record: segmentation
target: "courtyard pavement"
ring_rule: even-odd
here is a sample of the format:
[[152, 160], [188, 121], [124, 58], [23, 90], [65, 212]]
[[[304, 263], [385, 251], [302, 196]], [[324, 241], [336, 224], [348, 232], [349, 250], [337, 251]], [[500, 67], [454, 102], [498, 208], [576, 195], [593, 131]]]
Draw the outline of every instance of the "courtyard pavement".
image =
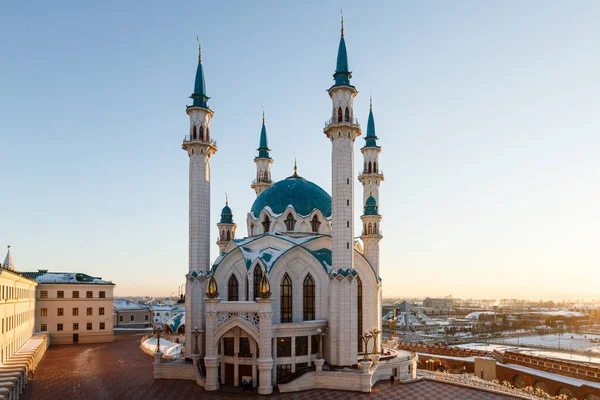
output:
[[141, 335], [116, 335], [114, 343], [100, 344], [60, 345], [52, 346], [48, 349], [32, 380], [26, 388], [24, 399], [29, 400], [102, 400], [106, 399], [143, 400], [159, 399], [164, 400], [207, 399], [266, 398], [303, 400], [366, 399], [374, 400], [387, 399], [422, 400], [496, 400], [513, 398], [436, 382], [422, 381], [404, 385], [398, 384], [390, 387], [389, 382], [382, 382], [376, 385], [370, 394], [324, 390], [315, 390], [296, 393], [261, 396], [254, 394], [245, 394], [214, 392], [206, 392], [194, 382], [181, 380], [154, 380], [152, 376], [152, 358], [140, 351], [139, 346]]

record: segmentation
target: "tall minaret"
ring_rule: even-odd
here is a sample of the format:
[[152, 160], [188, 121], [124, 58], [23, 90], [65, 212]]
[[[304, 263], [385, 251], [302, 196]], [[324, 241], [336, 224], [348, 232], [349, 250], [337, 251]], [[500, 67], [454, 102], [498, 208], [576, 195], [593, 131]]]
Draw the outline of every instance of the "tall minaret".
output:
[[221, 218], [217, 225], [218, 231], [218, 235], [217, 244], [219, 247], [221, 254], [223, 254], [227, 246], [235, 237], [235, 232], [237, 225], [233, 221], [232, 209], [228, 205], [228, 199], [226, 199], [226, 203], [225, 207], [221, 210]]
[[263, 110], [262, 126], [258, 151], [258, 155], [254, 160], [257, 170], [256, 177], [251, 186], [255, 191], [257, 196], [272, 185], [271, 172], [271, 165], [274, 161], [270, 156], [267, 141], [267, 136], [264, 112]]
[[[353, 101], [358, 91], [350, 83], [351, 73], [349, 69], [344, 34], [343, 18], [342, 17], [341, 36], [338, 51], [336, 69], [334, 75], [335, 83], [328, 91], [332, 101], [331, 119], [327, 123], [324, 132], [332, 143], [332, 267], [334, 271], [354, 271], [353, 211], [354, 159], [354, 141], [361, 133], [360, 126], [354, 118]], [[346, 273], [331, 281], [329, 304], [330, 310], [336, 310], [329, 322], [329, 360], [331, 365], [342, 366], [351, 366], [357, 364], [358, 345], [357, 336], [357, 285], [353, 275]]]
[[[184, 138], [182, 148], [188, 153], [190, 161], [189, 168], [189, 272], [186, 287], [186, 322], [189, 327], [197, 327], [203, 331], [205, 324], [204, 288], [206, 283], [205, 277], [209, 274], [210, 268], [210, 158], [217, 150], [216, 142], [210, 138], [210, 122], [214, 112], [206, 105], [209, 98], [206, 93], [200, 46], [199, 48], [198, 65], [195, 79], [194, 92], [191, 96], [193, 104], [187, 107], [186, 111], [190, 119], [190, 128], [189, 135]], [[192, 343], [191, 329], [186, 329], [186, 343]], [[191, 354], [192, 346], [186, 346], [186, 358]], [[202, 347], [200, 351], [205, 352]]]
[[377, 145], [377, 137], [375, 133], [375, 127], [371, 100], [367, 127], [366, 144], [361, 150], [364, 160], [363, 172], [359, 175], [358, 179], [363, 185], [363, 201], [364, 213], [361, 217], [363, 224], [363, 228], [361, 236], [363, 243], [365, 256], [375, 269], [378, 276], [379, 274], [379, 243], [382, 237], [380, 233], [380, 227], [381, 217], [378, 212], [379, 202], [379, 185], [384, 179], [383, 173], [379, 168], [379, 155], [381, 151], [381, 147]]

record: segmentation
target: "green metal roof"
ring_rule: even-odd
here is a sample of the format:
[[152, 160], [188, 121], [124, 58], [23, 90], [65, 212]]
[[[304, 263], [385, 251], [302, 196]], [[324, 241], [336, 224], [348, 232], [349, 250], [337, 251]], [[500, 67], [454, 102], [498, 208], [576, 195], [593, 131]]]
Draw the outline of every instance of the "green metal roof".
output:
[[267, 133], [265, 124], [264, 117], [263, 118], [262, 128], [261, 130], [259, 148], [257, 149], [259, 153], [257, 158], [270, 158], [269, 150], [267, 140]]
[[366, 142], [365, 147], [379, 147], [376, 141], [378, 138], [376, 135], [375, 130], [375, 126], [372, 108], [371, 104], [370, 108], [367, 126], [367, 133], [365, 138]]
[[291, 205], [299, 215], [305, 216], [309, 215], [316, 209], [320, 211], [326, 219], [331, 217], [331, 196], [325, 191], [317, 185], [303, 178], [297, 176], [293, 176], [285, 179], [274, 184], [261, 193], [254, 202], [251, 208], [251, 212], [255, 218], [259, 216], [260, 212], [267, 206], [276, 214], [281, 214]]
[[209, 98], [206, 94], [206, 90], [205, 81], [202, 63], [201, 58], [201, 54], [199, 53], [197, 70], [196, 72], [194, 90], [193, 94], [190, 96], [193, 100], [192, 106], [199, 107], [208, 108], [207, 101]]
[[221, 214], [221, 218], [219, 223], [232, 224], [233, 222], [232, 215], [232, 211], [226, 202], [226, 206], [222, 209]]
[[369, 197], [366, 201], [364, 209], [364, 215], [378, 215], [378, 208], [377, 203], [374, 197], [373, 196], [369, 196]]

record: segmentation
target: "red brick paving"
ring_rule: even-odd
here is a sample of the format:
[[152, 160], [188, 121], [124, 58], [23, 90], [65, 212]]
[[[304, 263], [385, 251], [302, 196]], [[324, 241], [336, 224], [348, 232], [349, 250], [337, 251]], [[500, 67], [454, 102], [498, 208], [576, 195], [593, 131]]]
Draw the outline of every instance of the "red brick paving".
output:
[[[215, 400], [251, 397], [257, 399], [266, 397], [255, 394], [242, 395], [235, 393], [206, 392], [194, 382], [181, 380], [154, 380], [152, 376], [152, 358], [139, 351], [140, 335], [117, 335], [114, 343], [100, 344], [58, 345], [49, 348], [33, 378], [25, 390], [25, 400], [91, 400], [118, 399], [145, 400], [156, 399], [165, 400], [204, 399]], [[446, 384], [428, 381], [422, 381], [404, 385], [397, 384], [392, 387], [387, 383], [382, 382], [375, 386], [371, 394], [325, 390], [317, 390], [295, 393], [270, 395], [269, 398], [302, 400], [368, 399], [372, 400], [391, 399], [414, 400], [490, 400], [513, 399], [508, 397]]]

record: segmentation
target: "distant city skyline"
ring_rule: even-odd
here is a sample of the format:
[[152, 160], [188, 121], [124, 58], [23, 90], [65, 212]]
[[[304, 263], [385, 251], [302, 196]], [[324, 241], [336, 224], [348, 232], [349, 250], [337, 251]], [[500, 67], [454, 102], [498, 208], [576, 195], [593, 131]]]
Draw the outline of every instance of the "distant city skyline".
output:
[[[381, 272], [385, 297], [440, 296], [451, 294], [461, 298], [600, 299], [598, 264], [600, 257], [600, 122], [596, 114], [600, 104], [599, 3], [588, 0], [570, 4], [558, 1], [504, 2], [381, 2], [367, 8], [362, 2], [246, 3], [168, 5], [151, 1], [141, 6], [116, 2], [84, 3], [66, 1], [59, 4], [9, 3], [0, 4], [0, 34], [11, 39], [4, 44], [0, 76], [4, 96], [0, 97], [0, 142], [3, 185], [0, 245], [10, 244], [16, 269], [22, 271], [82, 272], [115, 282], [115, 296], [177, 294], [188, 268], [188, 157], [180, 145], [189, 123], [184, 107], [191, 103], [197, 53], [196, 35], [202, 40], [207, 91], [214, 114], [210, 131], [220, 150], [212, 159], [211, 260], [218, 256], [216, 223], [227, 192], [239, 236], [247, 236], [245, 219], [255, 197], [251, 185], [264, 105], [275, 181], [291, 175], [296, 153], [299, 174], [331, 192], [331, 169], [312, 160], [330, 156], [331, 146], [321, 129], [331, 110], [326, 90], [332, 83], [340, 26], [339, 6], [344, 6], [345, 34], [353, 83], [359, 90], [354, 107], [365, 134], [371, 93], [385, 181], [381, 188]], [[356, 237], [359, 233], [361, 186], [355, 182]], [[355, 155], [355, 174], [362, 168], [361, 137]]]

